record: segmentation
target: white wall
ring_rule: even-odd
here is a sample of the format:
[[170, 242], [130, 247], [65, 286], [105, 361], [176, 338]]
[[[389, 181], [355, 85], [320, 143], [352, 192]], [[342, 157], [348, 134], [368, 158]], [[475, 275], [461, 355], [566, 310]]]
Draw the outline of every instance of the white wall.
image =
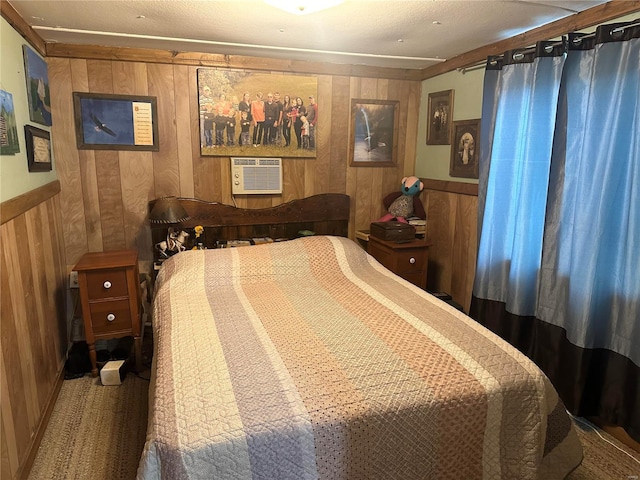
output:
[[[19, 140], [20, 152], [13, 155], [0, 155], [0, 202], [7, 200], [46, 184], [57, 179], [55, 168], [55, 158], [52, 157], [53, 171], [45, 172], [29, 172], [28, 168], [24, 130], [24, 125], [28, 124], [50, 132], [51, 128], [30, 121], [29, 116], [26, 81], [22, 49], [22, 45], [29, 44], [4, 18], [0, 18], [0, 88], [12, 94]], [[52, 143], [56, 140], [51, 138]]]
[[454, 71], [425, 80], [422, 83], [416, 154], [416, 162], [415, 175], [422, 178], [442, 180], [451, 180], [460, 182], [477, 183], [477, 179], [450, 177], [449, 170], [451, 149], [451, 145], [426, 145], [426, 138], [428, 95], [435, 92], [454, 89], [453, 110], [453, 121], [477, 119], [481, 118], [482, 102], [482, 93], [484, 74], [484, 66], [465, 73]]

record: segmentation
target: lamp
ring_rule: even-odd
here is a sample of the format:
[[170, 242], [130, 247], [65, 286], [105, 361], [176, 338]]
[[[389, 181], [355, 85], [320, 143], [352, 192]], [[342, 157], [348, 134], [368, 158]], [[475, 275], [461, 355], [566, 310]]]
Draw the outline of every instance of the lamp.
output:
[[190, 218], [189, 216], [184, 208], [180, 203], [177, 197], [173, 196], [166, 197], [162, 197], [156, 200], [152, 209], [149, 215], [149, 219], [150, 223], [161, 224], [167, 224], [183, 222]]

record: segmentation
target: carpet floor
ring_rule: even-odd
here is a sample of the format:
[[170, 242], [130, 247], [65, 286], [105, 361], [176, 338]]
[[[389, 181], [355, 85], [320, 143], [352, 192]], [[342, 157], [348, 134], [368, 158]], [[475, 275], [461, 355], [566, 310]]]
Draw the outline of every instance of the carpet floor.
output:
[[[86, 377], [64, 381], [51, 418], [29, 476], [29, 480], [135, 480], [138, 463], [145, 441], [148, 405], [148, 382], [130, 373], [120, 386], [102, 387], [98, 378]], [[640, 480], [640, 455], [614, 438], [579, 418], [576, 423], [577, 431], [584, 448], [584, 458], [582, 464], [568, 476], [568, 480]]]

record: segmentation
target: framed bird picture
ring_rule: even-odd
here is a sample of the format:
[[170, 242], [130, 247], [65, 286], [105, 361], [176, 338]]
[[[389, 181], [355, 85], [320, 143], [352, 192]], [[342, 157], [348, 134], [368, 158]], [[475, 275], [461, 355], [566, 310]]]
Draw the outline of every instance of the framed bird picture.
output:
[[159, 151], [157, 111], [157, 97], [73, 92], [77, 149], [102, 150], [128, 150]]

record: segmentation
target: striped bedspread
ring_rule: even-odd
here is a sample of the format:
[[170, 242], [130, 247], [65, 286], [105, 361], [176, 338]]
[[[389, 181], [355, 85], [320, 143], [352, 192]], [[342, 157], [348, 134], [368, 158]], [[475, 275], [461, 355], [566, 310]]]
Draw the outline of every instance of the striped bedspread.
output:
[[556, 392], [538, 368], [516, 350], [465, 315], [392, 274], [349, 239], [321, 236], [243, 248], [183, 252], [166, 261], [158, 277], [154, 302], [154, 359], [147, 440], [138, 472], [139, 479], [294, 479], [399, 479], [562, 479], [582, 461], [580, 442]]

